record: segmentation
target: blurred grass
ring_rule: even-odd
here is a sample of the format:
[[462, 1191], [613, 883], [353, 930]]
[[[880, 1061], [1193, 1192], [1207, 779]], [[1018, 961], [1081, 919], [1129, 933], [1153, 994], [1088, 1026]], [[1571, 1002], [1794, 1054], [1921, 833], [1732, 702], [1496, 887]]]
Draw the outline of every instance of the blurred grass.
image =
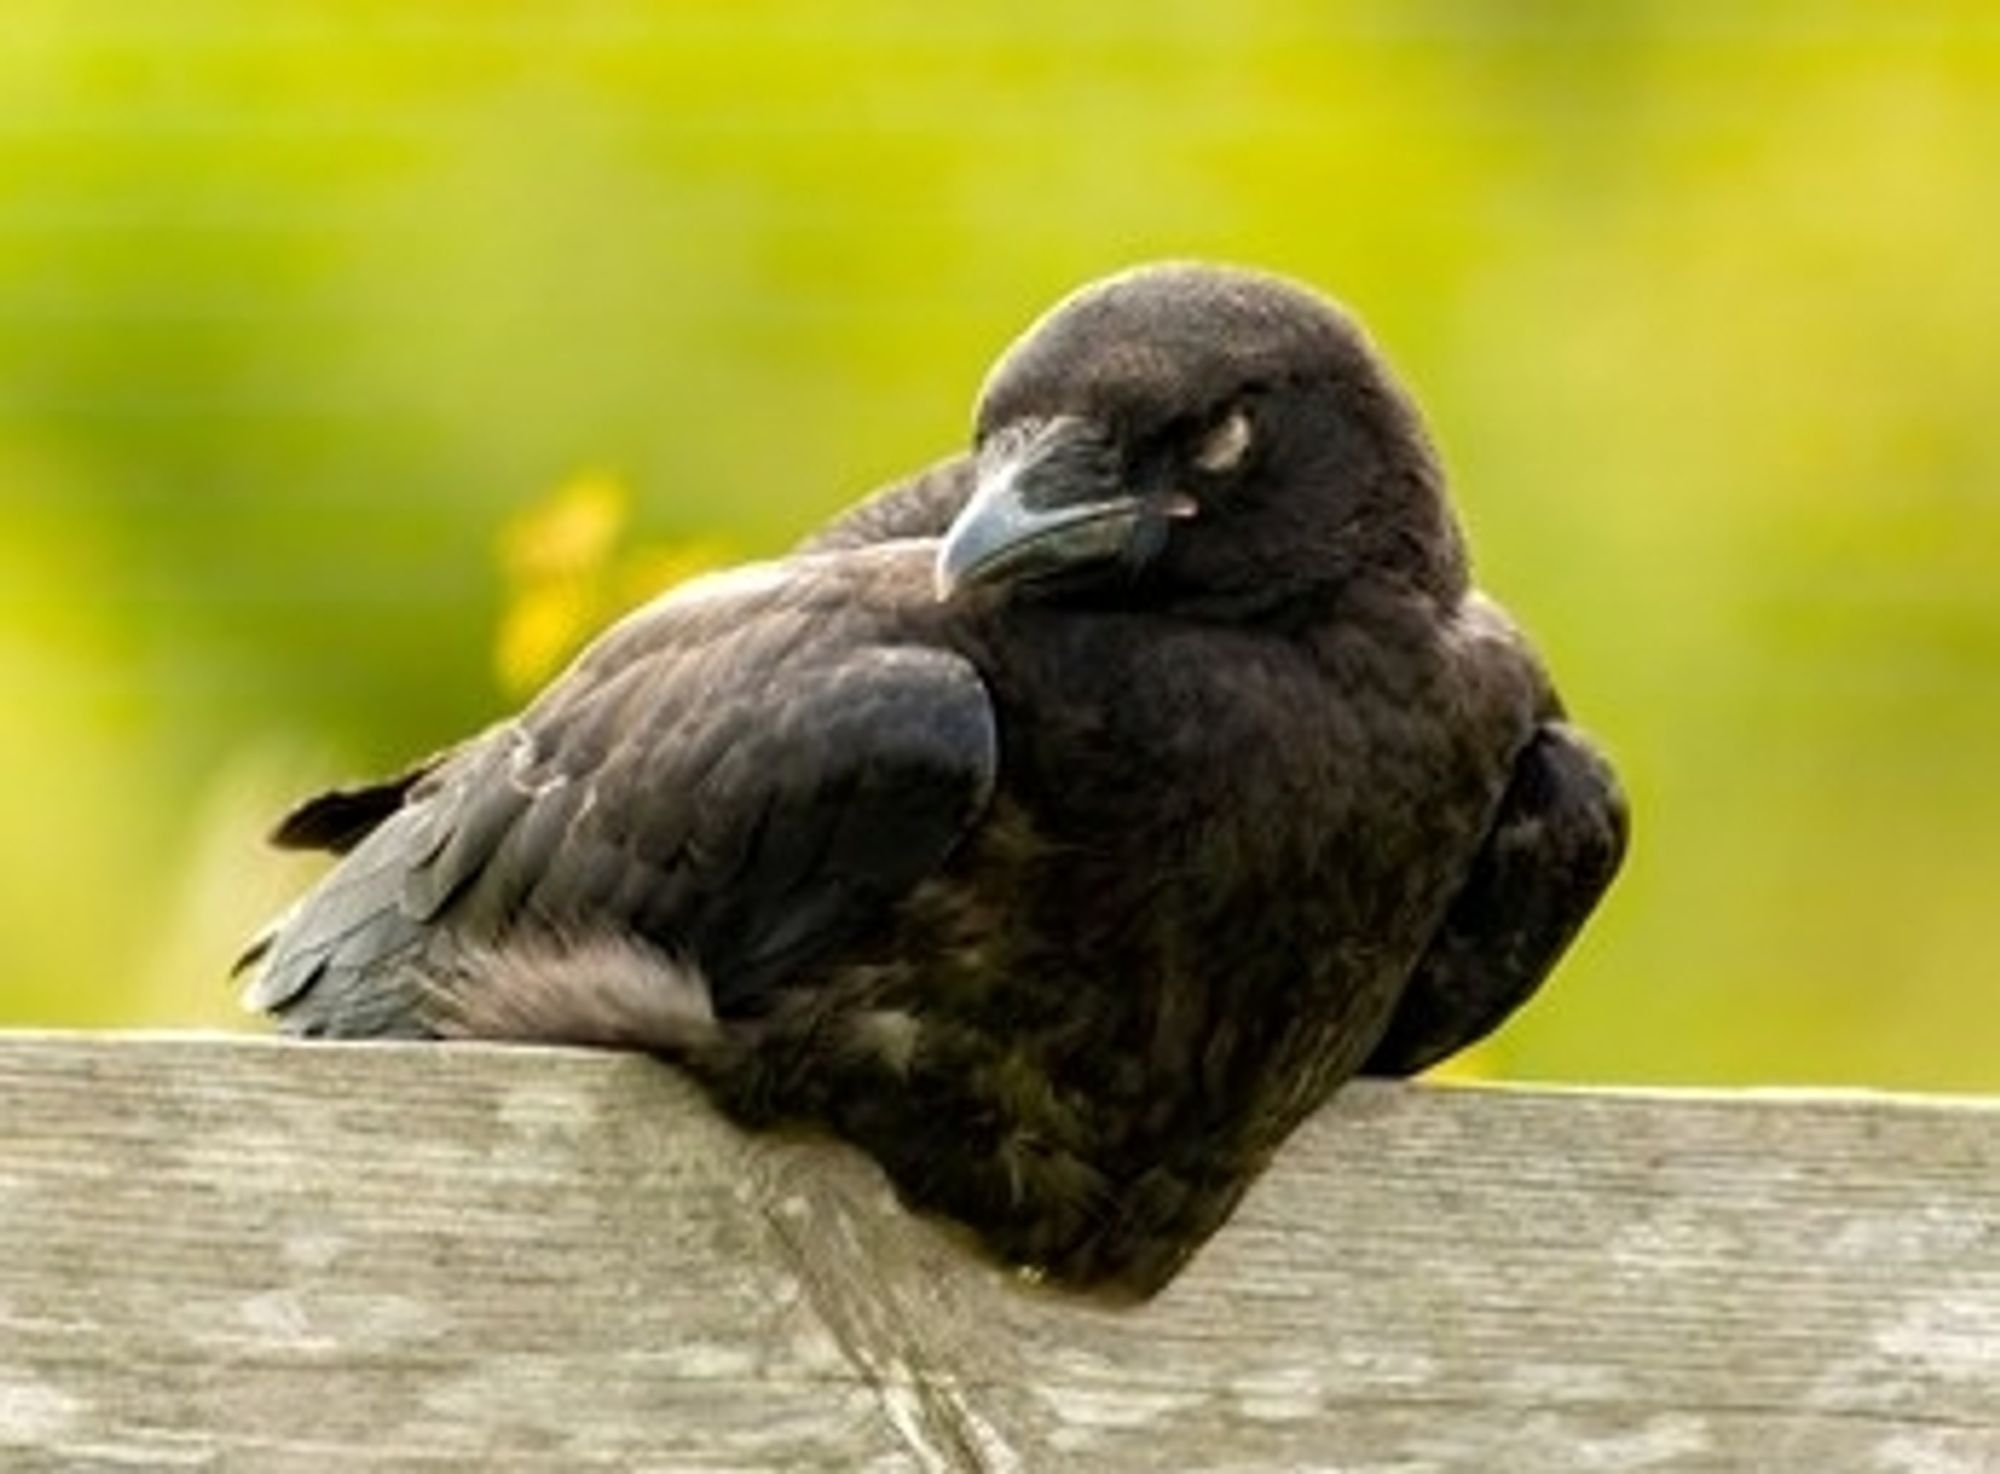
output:
[[1999, 1087], [2000, 432], [1993, 412], [2000, 323], [2000, 23], [1984, 3], [1283, 3], [968, 7], [777, 0], [721, 5], [196, 0], [147, 12], [102, 0], [11, 0], [0, 20], [0, 763], [0, 1021], [214, 1023], [231, 1017], [221, 972], [238, 939], [301, 881], [253, 840], [296, 790], [420, 754], [490, 717], [590, 623], [696, 563], [769, 551], [870, 484], [952, 448], [991, 354], [1055, 295], [1087, 276], [1152, 255], [1206, 255], [1270, 265], [1330, 288], [1361, 310], [1430, 411], [1489, 585], [1533, 626], [1581, 717], [1610, 741], [1635, 792], [1640, 836], [1628, 874], [1545, 998], [1481, 1057], [1507, 1075]]

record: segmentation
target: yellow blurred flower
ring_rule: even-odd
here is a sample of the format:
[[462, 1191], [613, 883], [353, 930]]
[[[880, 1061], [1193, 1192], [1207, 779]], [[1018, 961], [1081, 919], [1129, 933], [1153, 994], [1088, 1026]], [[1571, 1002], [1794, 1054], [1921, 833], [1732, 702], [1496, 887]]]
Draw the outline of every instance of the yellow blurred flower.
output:
[[670, 586], [718, 565], [724, 552], [713, 544], [652, 544], [620, 548], [630, 520], [631, 490], [624, 478], [599, 468], [580, 471], [510, 518], [498, 534], [497, 556], [508, 589], [495, 638], [494, 667], [500, 685], [511, 697], [524, 697], [549, 679], [585, 641], [616, 616]]
[[603, 470], [586, 470], [571, 477], [542, 499], [512, 516], [500, 532], [499, 554], [504, 572], [512, 582], [526, 583], [563, 578], [589, 578], [600, 570], [611, 554], [629, 519], [631, 493], [623, 478]]

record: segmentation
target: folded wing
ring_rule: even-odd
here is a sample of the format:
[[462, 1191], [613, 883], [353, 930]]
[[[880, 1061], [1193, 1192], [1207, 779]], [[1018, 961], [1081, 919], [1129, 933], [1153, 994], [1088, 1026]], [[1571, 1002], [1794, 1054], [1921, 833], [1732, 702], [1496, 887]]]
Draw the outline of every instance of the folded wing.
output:
[[404, 780], [305, 806], [311, 836], [347, 845], [345, 858], [261, 943], [246, 1000], [297, 1032], [346, 1036], [428, 1034], [427, 982], [442, 976], [464, 989], [467, 960], [506, 954], [550, 957], [627, 940], [699, 972], [717, 1015], [756, 1012], [774, 990], [850, 940], [947, 858], [988, 802], [998, 760], [992, 709], [978, 676], [961, 657], [910, 637], [900, 616], [900, 585], [923, 586], [928, 562], [887, 553], [799, 559], [705, 580], [663, 598], [614, 627], [518, 719], [493, 728]]
[[1486, 1036], [1532, 995], [1573, 939], [1619, 868], [1628, 836], [1626, 799], [1608, 763], [1583, 734], [1559, 720], [1542, 724], [1517, 759], [1499, 813], [1460, 890], [1407, 985], [1387, 1032], [1364, 1068], [1370, 1075], [1414, 1074]]

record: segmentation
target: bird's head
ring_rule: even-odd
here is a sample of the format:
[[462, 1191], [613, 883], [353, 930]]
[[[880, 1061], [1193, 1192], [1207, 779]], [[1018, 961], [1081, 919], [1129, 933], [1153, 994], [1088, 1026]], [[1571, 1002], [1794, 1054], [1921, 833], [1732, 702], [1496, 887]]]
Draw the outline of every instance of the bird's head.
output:
[[1363, 576], [1381, 576], [1449, 598], [1465, 584], [1464, 556], [1436, 463], [1414, 409], [1351, 317], [1304, 287], [1265, 275], [1215, 266], [1172, 264], [1138, 268], [1086, 286], [1055, 306], [1006, 351], [987, 378], [976, 415], [976, 490], [942, 542], [936, 570], [941, 597], [967, 587], [1006, 585], [1052, 597], [1119, 598], [1123, 589], [1152, 604], [1250, 614], [1281, 608]]

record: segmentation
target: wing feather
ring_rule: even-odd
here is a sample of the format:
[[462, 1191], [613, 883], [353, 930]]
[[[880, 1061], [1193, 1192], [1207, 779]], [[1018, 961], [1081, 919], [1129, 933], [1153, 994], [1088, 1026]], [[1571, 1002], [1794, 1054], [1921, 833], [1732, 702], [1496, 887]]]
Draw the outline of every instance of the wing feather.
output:
[[1560, 958], [1615, 875], [1626, 848], [1629, 821], [1624, 794], [1609, 763], [1580, 731], [1558, 720], [1541, 724], [1516, 761], [1496, 819], [1464, 883], [1408, 983], [1385, 1035], [1364, 1069], [1372, 1075], [1414, 1074], [1488, 1035], [1532, 995]]
[[279, 926], [245, 999], [305, 1033], [408, 1032], [421, 1011], [424, 972], [454, 973], [463, 958], [505, 947], [557, 948], [627, 936], [700, 970], [721, 1013], [759, 1010], [771, 992], [849, 939], [946, 858], [989, 801], [999, 757], [993, 712], [981, 680], [963, 658], [908, 634], [903, 590], [925, 590], [926, 560], [887, 550], [789, 562], [753, 576], [667, 596], [614, 629], [524, 713], [448, 755]]

